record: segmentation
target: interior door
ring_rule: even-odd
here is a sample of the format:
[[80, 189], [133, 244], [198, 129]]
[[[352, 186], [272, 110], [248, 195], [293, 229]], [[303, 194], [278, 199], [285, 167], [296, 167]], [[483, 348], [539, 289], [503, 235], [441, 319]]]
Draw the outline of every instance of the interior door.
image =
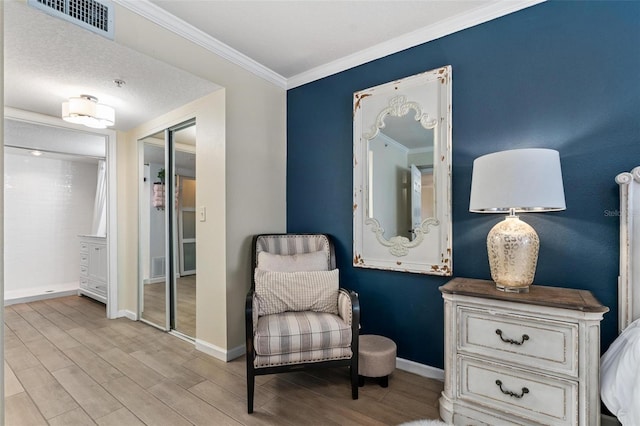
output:
[[139, 308], [141, 320], [167, 331], [173, 332], [189, 338], [195, 338], [196, 280], [195, 247], [196, 243], [195, 194], [195, 121], [191, 120], [150, 136], [141, 141], [140, 192], [139, 208], [140, 250], [139, 256], [140, 286]]
[[140, 276], [140, 313], [141, 319], [165, 330], [169, 329], [168, 313], [167, 264], [166, 242], [167, 238], [167, 218], [166, 201], [164, 195], [166, 162], [164, 132], [160, 132], [144, 139], [141, 145], [142, 155], [139, 208], [140, 250], [139, 258]]
[[171, 129], [171, 138], [174, 148], [174, 154], [177, 192], [175, 199], [176, 203], [175, 256], [177, 274], [174, 283], [173, 292], [172, 329], [184, 336], [195, 338], [196, 334], [196, 301], [197, 293], [196, 289], [197, 279], [196, 256], [196, 157], [195, 149], [196, 139], [196, 127], [193, 121], [183, 126]]

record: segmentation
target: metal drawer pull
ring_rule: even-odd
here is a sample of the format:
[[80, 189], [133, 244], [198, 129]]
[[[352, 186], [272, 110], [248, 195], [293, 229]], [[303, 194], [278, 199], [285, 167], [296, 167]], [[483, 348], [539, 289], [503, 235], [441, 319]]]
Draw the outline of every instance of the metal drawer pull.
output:
[[495, 330], [497, 336], [498, 334], [502, 341], [510, 344], [521, 345], [526, 341], [529, 340], [529, 336], [527, 334], [523, 334], [520, 342], [512, 339], [502, 337], [502, 330], [498, 329]]
[[515, 393], [511, 391], [503, 389], [502, 387], [502, 383], [500, 380], [496, 380], [496, 385], [498, 385], [500, 389], [501, 392], [506, 395], [520, 399], [521, 398], [526, 394], [529, 393], [529, 389], [525, 387], [523, 387], [520, 394]]

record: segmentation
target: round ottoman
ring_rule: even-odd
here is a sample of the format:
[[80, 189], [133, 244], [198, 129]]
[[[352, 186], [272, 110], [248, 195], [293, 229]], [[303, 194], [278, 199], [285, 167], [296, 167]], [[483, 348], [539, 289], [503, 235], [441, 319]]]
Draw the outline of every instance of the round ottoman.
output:
[[380, 387], [388, 387], [388, 376], [395, 370], [397, 345], [390, 339], [383, 336], [375, 335], [361, 335], [359, 338], [359, 364], [358, 368], [359, 376], [359, 386], [364, 386], [364, 377], [379, 378]]

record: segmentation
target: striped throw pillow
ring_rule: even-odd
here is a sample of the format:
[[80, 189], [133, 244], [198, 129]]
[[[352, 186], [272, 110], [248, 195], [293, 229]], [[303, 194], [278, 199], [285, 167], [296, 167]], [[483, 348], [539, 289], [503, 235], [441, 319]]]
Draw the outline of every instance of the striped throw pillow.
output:
[[327, 253], [320, 251], [290, 255], [279, 255], [263, 251], [258, 253], [258, 268], [269, 271], [291, 272], [302, 271], [327, 271], [329, 268], [329, 259]]

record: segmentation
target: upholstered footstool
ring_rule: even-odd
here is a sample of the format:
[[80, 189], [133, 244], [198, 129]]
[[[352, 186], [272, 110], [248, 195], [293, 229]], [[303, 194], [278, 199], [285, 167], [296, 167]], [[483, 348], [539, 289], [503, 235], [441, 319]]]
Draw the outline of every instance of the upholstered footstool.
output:
[[359, 376], [359, 386], [364, 386], [364, 377], [379, 378], [380, 386], [387, 388], [388, 384], [388, 376], [395, 370], [397, 345], [390, 339], [383, 336], [375, 335], [361, 335], [359, 338], [359, 364], [358, 368]]

